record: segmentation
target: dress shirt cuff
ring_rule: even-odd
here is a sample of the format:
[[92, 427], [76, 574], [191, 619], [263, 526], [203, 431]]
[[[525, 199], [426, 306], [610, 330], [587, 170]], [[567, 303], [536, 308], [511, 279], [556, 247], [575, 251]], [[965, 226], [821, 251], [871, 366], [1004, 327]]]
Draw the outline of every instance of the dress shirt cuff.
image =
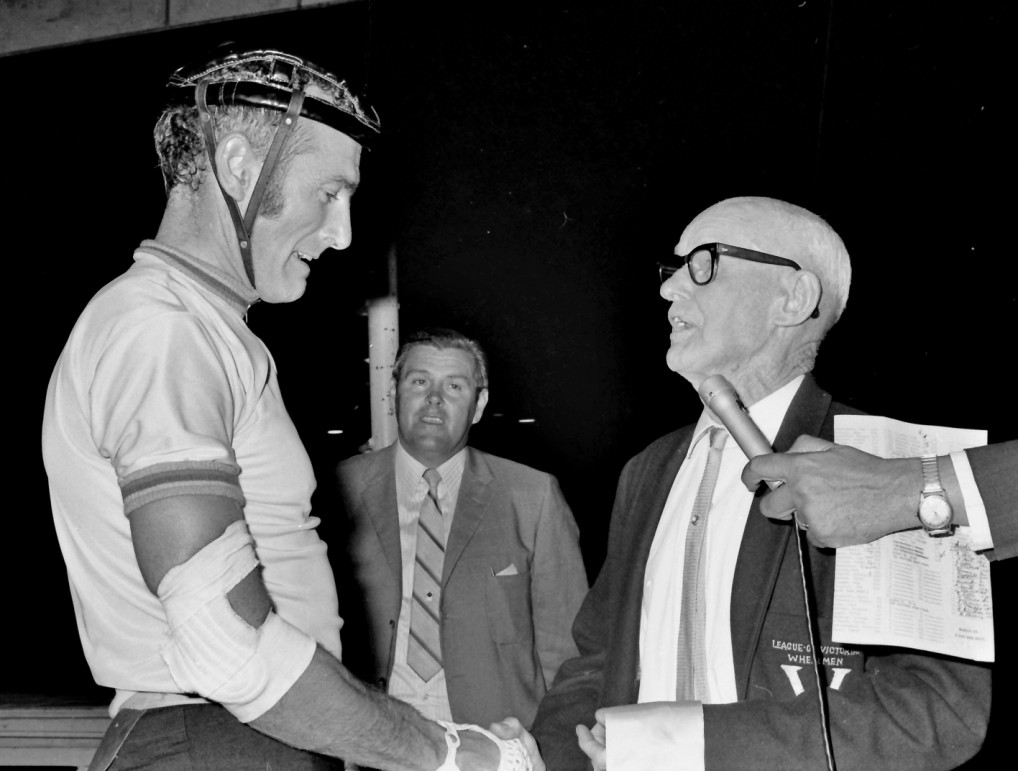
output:
[[971, 549], [978, 551], [993, 548], [993, 542], [985, 507], [980, 494], [965, 451], [958, 451], [950, 454], [965, 507], [965, 511], [968, 521]]
[[671, 771], [703, 771], [705, 764], [704, 755], [705, 749], [703, 712], [701, 702], [651, 702], [604, 709], [607, 771], [643, 771], [647, 769], [667, 769]]

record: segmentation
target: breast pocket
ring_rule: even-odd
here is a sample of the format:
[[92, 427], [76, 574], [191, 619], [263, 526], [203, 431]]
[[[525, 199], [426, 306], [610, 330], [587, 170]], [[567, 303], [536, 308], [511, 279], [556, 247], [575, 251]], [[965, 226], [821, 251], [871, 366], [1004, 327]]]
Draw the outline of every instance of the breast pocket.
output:
[[489, 571], [486, 577], [486, 605], [490, 632], [495, 643], [504, 644], [530, 642], [532, 637], [530, 583], [530, 575], [529, 570], [512, 575], [495, 575]]

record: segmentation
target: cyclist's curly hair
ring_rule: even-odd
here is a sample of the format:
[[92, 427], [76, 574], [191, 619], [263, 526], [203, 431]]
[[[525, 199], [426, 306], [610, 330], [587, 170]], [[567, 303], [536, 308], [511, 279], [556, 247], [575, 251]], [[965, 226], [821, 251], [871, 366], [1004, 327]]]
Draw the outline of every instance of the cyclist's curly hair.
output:
[[[199, 112], [196, 106], [177, 106], [166, 109], [155, 124], [154, 131], [155, 147], [166, 188], [167, 194], [177, 185], [185, 185], [196, 192], [207, 176], [208, 160]], [[241, 106], [220, 107], [210, 106], [215, 133], [217, 138], [234, 131], [243, 132], [257, 154], [261, 159], [267, 154], [276, 130], [284, 117], [284, 113], [272, 109]], [[263, 209], [270, 213], [277, 193], [295, 155], [309, 148], [311, 141], [310, 133], [303, 120], [299, 120], [292, 133], [287, 139], [267, 189]]]

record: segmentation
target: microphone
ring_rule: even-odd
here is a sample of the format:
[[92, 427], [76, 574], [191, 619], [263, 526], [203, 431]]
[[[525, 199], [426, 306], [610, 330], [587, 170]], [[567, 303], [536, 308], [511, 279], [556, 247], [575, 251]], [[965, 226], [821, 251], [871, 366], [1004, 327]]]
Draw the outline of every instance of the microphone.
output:
[[[773, 449], [762, 432], [752, 419], [732, 385], [721, 375], [714, 375], [704, 380], [698, 390], [699, 396], [708, 409], [717, 416], [747, 457], [751, 459], [757, 456], [774, 453]], [[782, 484], [781, 480], [767, 481], [767, 485], [773, 490]]]

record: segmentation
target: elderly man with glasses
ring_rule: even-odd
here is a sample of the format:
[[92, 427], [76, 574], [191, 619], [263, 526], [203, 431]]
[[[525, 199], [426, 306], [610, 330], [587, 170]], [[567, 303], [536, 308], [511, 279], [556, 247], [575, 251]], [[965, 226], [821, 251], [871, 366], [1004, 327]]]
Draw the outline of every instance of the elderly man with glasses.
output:
[[[774, 521], [758, 515], [759, 502], [739, 478], [748, 458], [717, 416], [707, 408], [695, 423], [657, 440], [628, 463], [621, 474], [612, 517], [606, 560], [572, 628], [580, 655], [563, 665], [552, 689], [543, 700], [532, 730], [550, 769], [705, 769], [952, 769], [979, 751], [986, 729], [990, 704], [990, 673], [986, 667], [940, 656], [897, 649], [841, 646], [831, 640], [834, 554], [811, 547], [792, 521]], [[845, 308], [850, 280], [850, 262], [842, 240], [821, 218], [797, 206], [769, 198], [733, 198], [708, 207], [687, 226], [672, 257], [660, 264], [661, 288], [671, 329], [667, 365], [698, 389], [719, 374], [732, 384], [768, 443], [783, 451], [803, 432], [831, 438], [834, 415], [853, 412], [823, 392], [810, 375], [821, 341]]]

